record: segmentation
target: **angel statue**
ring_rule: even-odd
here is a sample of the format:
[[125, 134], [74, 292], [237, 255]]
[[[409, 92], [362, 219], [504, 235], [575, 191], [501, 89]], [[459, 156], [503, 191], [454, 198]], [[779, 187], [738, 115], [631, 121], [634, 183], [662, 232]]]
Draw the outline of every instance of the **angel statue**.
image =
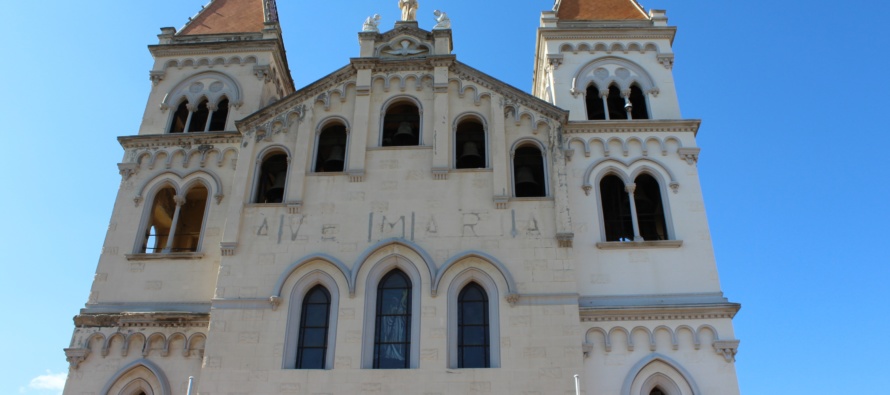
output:
[[450, 19], [445, 12], [438, 10], [434, 10], [434, 15], [436, 18], [437, 23], [434, 27], [434, 29], [451, 29], [451, 23]]
[[399, 6], [402, 12], [402, 21], [416, 21], [416, 13], [419, 5], [417, 0], [399, 0]]
[[363, 24], [362, 32], [379, 32], [378, 25], [381, 18], [379, 14], [377, 14], [368, 17]]

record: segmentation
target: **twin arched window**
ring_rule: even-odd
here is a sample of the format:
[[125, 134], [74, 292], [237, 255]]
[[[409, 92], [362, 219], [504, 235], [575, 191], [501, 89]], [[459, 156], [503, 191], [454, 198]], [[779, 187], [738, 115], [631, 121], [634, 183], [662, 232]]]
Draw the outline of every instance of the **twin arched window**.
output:
[[633, 184], [625, 185], [624, 181], [616, 175], [608, 175], [600, 181], [600, 187], [603, 223], [605, 232], [606, 241], [642, 241], [667, 240], [668, 236], [663, 202], [659, 182], [653, 177], [646, 173], [638, 175]]
[[206, 98], [202, 99], [198, 105], [194, 107], [190, 107], [188, 101], [183, 99], [174, 113], [169, 130], [170, 133], [224, 131], [226, 125], [229, 108], [229, 101], [225, 96], [215, 105], [211, 105]]
[[543, 154], [539, 148], [532, 144], [525, 144], [519, 146], [514, 152], [513, 163], [514, 193], [516, 197], [543, 197], [547, 196], [547, 189], [545, 177], [545, 170]]
[[177, 195], [172, 186], [165, 186], [155, 194], [149, 213], [149, 218], [140, 252], [145, 253], [162, 253], [195, 252], [199, 250], [208, 194], [207, 188], [202, 184], [197, 184], [188, 190], [184, 196]]
[[629, 92], [622, 92], [619, 87], [613, 84], [609, 86], [607, 92], [601, 92], [596, 85], [592, 84], [587, 88], [586, 97], [586, 104], [588, 120], [613, 120], [636, 119], [649, 119], [648, 109], [645, 95], [638, 85], [634, 84], [630, 87]]

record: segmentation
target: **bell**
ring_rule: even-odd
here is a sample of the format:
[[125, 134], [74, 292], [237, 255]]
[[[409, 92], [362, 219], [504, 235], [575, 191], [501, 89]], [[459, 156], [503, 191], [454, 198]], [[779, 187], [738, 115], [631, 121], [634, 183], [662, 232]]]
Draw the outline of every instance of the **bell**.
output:
[[274, 174], [272, 184], [265, 194], [266, 199], [266, 203], [281, 203], [283, 200], [284, 189], [286, 181], [287, 171], [281, 171]]
[[394, 134], [392, 139], [395, 146], [399, 146], [416, 145], [416, 139], [412, 128], [410, 122], [401, 122], [396, 133]]
[[484, 168], [484, 158], [479, 154], [477, 146], [475, 142], [466, 142], [463, 147], [463, 152], [461, 156], [458, 160], [457, 168], [465, 169], [472, 168]]
[[339, 145], [331, 148], [328, 158], [324, 161], [323, 166], [325, 171], [330, 172], [339, 172], [343, 171], [344, 163], [344, 147]]
[[520, 167], [515, 176], [516, 196], [519, 197], [532, 197], [540, 194], [540, 183], [536, 180], [529, 167]]

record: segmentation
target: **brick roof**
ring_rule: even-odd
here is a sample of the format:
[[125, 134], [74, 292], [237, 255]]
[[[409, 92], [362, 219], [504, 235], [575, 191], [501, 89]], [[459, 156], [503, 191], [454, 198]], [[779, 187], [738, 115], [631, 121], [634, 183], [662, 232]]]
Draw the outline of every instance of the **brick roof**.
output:
[[196, 35], [207, 34], [260, 32], [264, 29], [265, 17], [263, 0], [213, 0], [177, 34], [182, 35]]
[[557, 13], [557, 18], [565, 20], [644, 20], [649, 19], [642, 6], [635, 0], [562, 0]]

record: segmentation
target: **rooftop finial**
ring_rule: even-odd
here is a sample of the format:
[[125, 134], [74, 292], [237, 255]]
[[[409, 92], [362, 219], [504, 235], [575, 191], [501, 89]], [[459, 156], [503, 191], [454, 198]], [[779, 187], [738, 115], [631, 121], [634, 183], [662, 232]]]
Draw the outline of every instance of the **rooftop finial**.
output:
[[402, 12], [402, 21], [416, 21], [416, 13], [419, 5], [417, 0], [398, 0], [399, 6]]

